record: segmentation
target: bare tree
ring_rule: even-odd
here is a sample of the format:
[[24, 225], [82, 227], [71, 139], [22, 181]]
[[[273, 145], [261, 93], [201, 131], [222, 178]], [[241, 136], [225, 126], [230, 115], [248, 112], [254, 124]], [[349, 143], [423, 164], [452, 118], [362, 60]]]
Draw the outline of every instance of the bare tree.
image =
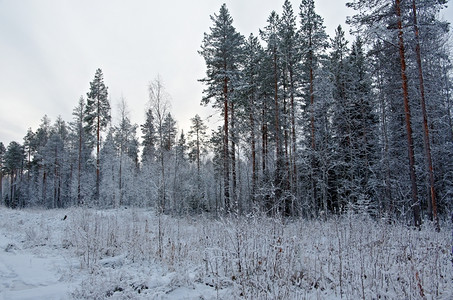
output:
[[159, 76], [155, 79], [149, 83], [149, 98], [150, 108], [153, 113], [155, 119], [158, 136], [159, 150], [158, 158], [160, 163], [161, 171], [161, 176], [160, 191], [158, 207], [159, 211], [162, 212], [165, 210], [166, 193], [165, 178], [165, 164], [164, 151], [165, 147], [164, 142], [164, 122], [170, 108], [169, 95], [165, 90], [162, 81]]

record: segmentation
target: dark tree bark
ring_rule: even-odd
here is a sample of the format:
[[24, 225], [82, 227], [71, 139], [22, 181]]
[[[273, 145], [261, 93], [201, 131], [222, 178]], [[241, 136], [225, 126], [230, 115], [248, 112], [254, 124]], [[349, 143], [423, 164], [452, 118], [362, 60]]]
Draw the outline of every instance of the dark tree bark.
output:
[[[224, 176], [224, 193], [225, 209], [227, 213], [230, 213], [231, 208], [230, 189], [230, 181], [229, 179], [230, 175], [229, 166], [230, 161], [229, 156], [229, 124], [228, 109], [229, 111], [228, 102], [228, 78], [224, 78], [223, 92], [224, 100], [224, 133], [223, 150]], [[227, 70], [226, 63], [224, 67], [225, 73]]]
[[435, 221], [437, 230], [440, 230], [438, 217], [437, 212], [435, 185], [433, 165], [432, 161], [431, 152], [430, 140], [425, 97], [424, 80], [421, 55], [419, 33], [418, 23], [417, 18], [417, 14], [416, 1], [414, 0], [412, 2], [413, 18], [413, 22], [416, 45], [416, 50], [418, 73], [419, 77], [420, 97], [423, 118], [424, 140], [424, 147], [426, 158], [427, 166], [429, 177], [430, 193], [431, 197], [431, 201], [427, 200], [430, 219]]
[[405, 114], [408, 154], [412, 196], [412, 205], [414, 217], [414, 223], [418, 228], [421, 224], [420, 209], [420, 205], [418, 200], [416, 180], [415, 165], [414, 148], [412, 134], [411, 119], [411, 115], [409, 103], [408, 88], [408, 81], [406, 73], [405, 46], [404, 46], [403, 31], [401, 13], [400, 0], [395, 0], [396, 12], [397, 18], [399, 50], [400, 56], [401, 67], [402, 87], [404, 104]]

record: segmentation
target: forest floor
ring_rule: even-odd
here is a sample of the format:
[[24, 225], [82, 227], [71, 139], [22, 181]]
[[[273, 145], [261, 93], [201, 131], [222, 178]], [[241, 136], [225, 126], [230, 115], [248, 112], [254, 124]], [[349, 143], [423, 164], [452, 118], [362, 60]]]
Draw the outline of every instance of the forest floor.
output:
[[153, 211], [142, 209], [97, 210], [77, 208], [58, 210], [13, 210], [0, 207], [0, 299], [229, 299], [453, 299], [453, 272], [451, 252], [451, 225], [443, 221], [441, 232], [437, 233], [430, 225], [424, 225], [420, 231], [398, 223], [391, 224], [357, 215], [334, 217], [327, 221], [315, 220], [286, 220], [252, 216], [216, 220], [201, 216], [185, 217], [157, 216]]

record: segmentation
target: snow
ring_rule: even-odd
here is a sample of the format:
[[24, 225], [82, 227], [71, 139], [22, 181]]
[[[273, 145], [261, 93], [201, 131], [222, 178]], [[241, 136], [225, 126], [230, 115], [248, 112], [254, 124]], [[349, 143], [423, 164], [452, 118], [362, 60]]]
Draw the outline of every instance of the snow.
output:
[[[30, 249], [22, 249], [17, 240], [12, 238], [15, 232], [6, 233], [2, 227], [0, 238], [0, 256], [0, 299], [65, 299], [71, 287], [71, 283], [62, 279], [59, 270], [65, 268], [67, 263], [62, 257], [44, 249], [40, 254], [33, 253]], [[2, 214], [2, 218], [6, 214]]]
[[428, 223], [419, 231], [398, 223], [390, 224], [358, 216], [346, 216], [325, 221], [286, 220], [252, 216], [247, 217], [215, 220], [204, 216], [184, 217], [158, 216], [152, 211], [141, 209], [96, 210], [90, 209], [39, 210], [12, 210], [0, 207], [0, 299], [220, 299], [297, 299], [384, 298], [391, 299], [412, 298], [453, 299], [450, 229], [445, 222], [439, 234]]

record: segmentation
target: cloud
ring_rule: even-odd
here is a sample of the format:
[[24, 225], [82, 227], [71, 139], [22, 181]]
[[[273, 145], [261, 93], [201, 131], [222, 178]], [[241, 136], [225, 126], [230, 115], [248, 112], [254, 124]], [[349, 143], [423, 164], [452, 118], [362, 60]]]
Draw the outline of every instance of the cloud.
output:
[[[30, 125], [35, 131], [44, 113], [54, 121], [59, 114], [67, 121], [71, 121], [72, 108], [76, 106], [81, 94], [85, 97], [97, 68], [102, 68], [112, 103], [113, 115], [116, 115], [116, 104], [123, 94], [131, 112], [132, 121], [139, 124], [143, 123], [148, 96], [147, 84], [159, 74], [163, 80], [167, 91], [172, 97], [172, 111], [181, 128], [188, 128], [190, 119], [197, 113], [202, 116], [212, 114], [212, 110], [200, 106], [203, 86], [197, 80], [205, 76], [204, 61], [198, 53], [205, 32], [212, 26], [209, 16], [217, 13], [224, 0], [181, 1], [123, 0], [70, 1], [66, 0], [5, 0], [0, 2], [0, 120], [1, 124], [0, 141], [21, 140]], [[264, 27], [271, 10], [281, 12], [284, 1], [262, 0], [226, 0], [227, 5], [234, 19], [234, 25], [245, 36]], [[343, 1], [317, 0], [317, 12], [323, 16], [329, 34], [333, 35], [335, 28], [344, 21], [346, 12], [353, 13], [345, 8]], [[294, 13], [298, 15], [300, 1], [292, 0]]]

